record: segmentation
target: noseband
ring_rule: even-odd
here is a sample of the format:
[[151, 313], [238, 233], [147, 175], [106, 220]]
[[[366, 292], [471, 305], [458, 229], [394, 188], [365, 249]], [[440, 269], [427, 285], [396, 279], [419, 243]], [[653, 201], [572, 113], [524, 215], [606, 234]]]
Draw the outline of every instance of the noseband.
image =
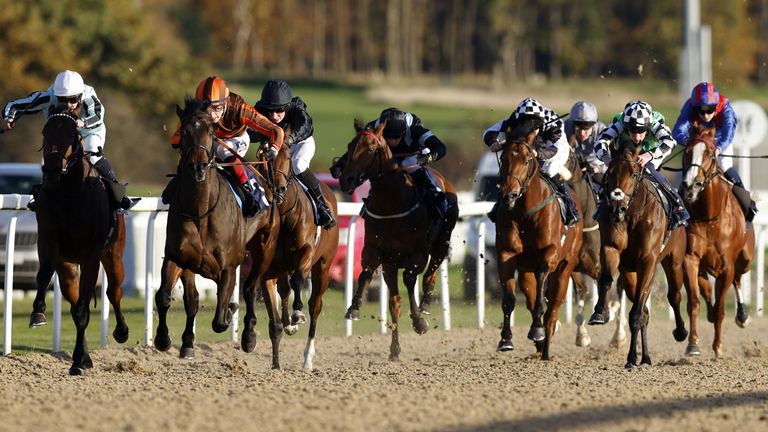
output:
[[[526, 192], [535, 173], [536, 166], [535, 163], [530, 163], [525, 178], [521, 179], [517, 176], [511, 173], [511, 172], [506, 175], [515, 180], [520, 186], [520, 197]], [[510, 147], [514, 145], [519, 146], [517, 147], [523, 146], [529, 150], [529, 155], [525, 161], [528, 162], [532, 161], [535, 158], [533, 149], [525, 142], [513, 142], [509, 144]], [[512, 151], [510, 148], [506, 151]]]

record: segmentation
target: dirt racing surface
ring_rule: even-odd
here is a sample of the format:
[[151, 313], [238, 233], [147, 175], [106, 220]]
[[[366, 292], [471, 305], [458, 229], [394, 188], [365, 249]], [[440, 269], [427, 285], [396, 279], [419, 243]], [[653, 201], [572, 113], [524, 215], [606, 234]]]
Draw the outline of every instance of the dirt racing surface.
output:
[[712, 330], [710, 324], [700, 323], [702, 356], [684, 358], [685, 343], [673, 342], [671, 321], [653, 320], [649, 329], [653, 366], [625, 370], [626, 347], [618, 351], [608, 347], [614, 324], [589, 328], [593, 344], [587, 348], [575, 347], [575, 327], [565, 324], [553, 339], [553, 360], [546, 363], [534, 358], [534, 345], [525, 339], [527, 328], [514, 328], [515, 352], [496, 353], [499, 329], [431, 331], [419, 337], [408, 326], [400, 337], [403, 351], [400, 362], [388, 362], [390, 335], [318, 338], [314, 371], [301, 369], [304, 339], [282, 337], [282, 370], [271, 371], [269, 338], [262, 334], [255, 352], [245, 355], [234, 343], [198, 344], [195, 360], [179, 360], [177, 345], [167, 354], [148, 347], [110, 348], [92, 351], [94, 366], [84, 377], [68, 377], [69, 355], [36, 354], [0, 357], [1, 431], [119, 431], [294, 430], [309, 431], [362, 430], [521, 431], [525, 430], [612, 431], [694, 431], [768, 430], [768, 319], [754, 319], [746, 330], [737, 328], [731, 319], [725, 325], [725, 356], [716, 360], [711, 352]]

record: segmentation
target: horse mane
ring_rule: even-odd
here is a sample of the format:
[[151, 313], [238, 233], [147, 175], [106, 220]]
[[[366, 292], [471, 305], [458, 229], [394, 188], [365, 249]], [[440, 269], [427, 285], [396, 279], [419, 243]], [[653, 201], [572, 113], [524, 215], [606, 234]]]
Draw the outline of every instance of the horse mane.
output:
[[209, 116], [207, 109], [210, 105], [210, 101], [201, 101], [194, 98], [189, 97], [185, 97], [185, 104], [183, 109], [179, 108], [177, 109], [177, 113], [180, 119], [182, 120], [190, 118], [194, 116], [204, 115]]
[[714, 127], [708, 127], [702, 124], [697, 121], [693, 123], [689, 131], [689, 135], [690, 141], [696, 140], [697, 141], [701, 141], [707, 144], [708, 147], [714, 147], [714, 142], [716, 131]]

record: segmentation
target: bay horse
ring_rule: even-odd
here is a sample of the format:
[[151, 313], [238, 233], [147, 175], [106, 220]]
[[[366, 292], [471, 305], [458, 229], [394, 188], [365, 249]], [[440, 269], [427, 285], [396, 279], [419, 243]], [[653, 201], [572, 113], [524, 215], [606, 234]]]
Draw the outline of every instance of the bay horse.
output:
[[[566, 166], [572, 177], [567, 181], [573, 190], [575, 199], [579, 201], [582, 211], [582, 220], [583, 226], [582, 245], [578, 255], [578, 261], [571, 275], [575, 295], [578, 296], [576, 322], [577, 328], [575, 345], [582, 347], [590, 346], [591, 339], [585, 324], [584, 306], [591, 292], [584, 276], [591, 278], [592, 284], [596, 284], [600, 274], [600, 238], [599, 225], [594, 216], [597, 205], [597, 199], [594, 184], [597, 180], [591, 173], [589, 164], [585, 161], [579, 152], [575, 135], [569, 141], [570, 151]], [[627, 341], [626, 330], [626, 319], [619, 294], [619, 301], [611, 301], [609, 309], [616, 312], [616, 328], [610, 344], [618, 348], [622, 347]]]
[[646, 304], [650, 294], [657, 263], [661, 262], [668, 284], [667, 298], [674, 311], [676, 327], [673, 331], [674, 338], [679, 342], [684, 341], [688, 334], [680, 312], [680, 294], [683, 277], [682, 265], [686, 247], [684, 227], [678, 227], [671, 231], [667, 244], [664, 240], [668, 219], [658, 193], [650, 180], [644, 176], [645, 169], [636, 160], [643, 146], [633, 146], [612, 159], [604, 178], [605, 207], [599, 216], [601, 239], [601, 273], [598, 283], [598, 301], [589, 324], [603, 324], [605, 320], [604, 311], [605, 297], [618, 272], [619, 285], [623, 286], [633, 305], [629, 313], [630, 343], [626, 369], [637, 366], [637, 350], [638, 332], [641, 336], [642, 348], [641, 364], [652, 365], [648, 349], [647, 332], [649, 312]]
[[[293, 173], [291, 165], [291, 148], [287, 145], [283, 145], [272, 164], [274, 202], [279, 212], [279, 232], [270, 266], [263, 278], [266, 284], [262, 292], [269, 318], [269, 329], [273, 352], [272, 359], [272, 369], [280, 369], [279, 348], [282, 331], [289, 335], [295, 334], [300, 323], [307, 322], [302, 310], [301, 292], [311, 274], [312, 288], [308, 302], [310, 319], [307, 343], [304, 353], [304, 369], [312, 369], [315, 350], [315, 338], [318, 320], [323, 306], [322, 297], [328, 288], [330, 280], [329, 270], [337, 251], [339, 234], [338, 226], [328, 229], [322, 229], [315, 224], [313, 203]], [[321, 183], [321, 188], [333, 214], [337, 216], [336, 197], [327, 185]], [[242, 346], [245, 351], [253, 350], [256, 334], [246, 325]], [[288, 310], [288, 302], [291, 291], [294, 295], [292, 314]], [[279, 293], [282, 314], [278, 314], [277, 293]], [[277, 277], [277, 290], [274, 282]]]
[[[437, 270], [448, 254], [450, 236], [458, 218], [458, 208], [456, 190], [436, 170], [430, 169], [448, 199], [448, 209], [439, 231], [431, 243], [428, 234], [430, 221], [424, 193], [420, 191], [406, 168], [402, 168], [382, 136], [386, 121], [376, 128], [366, 127], [358, 120], [354, 120], [356, 136], [348, 145], [348, 160], [339, 177], [340, 185], [344, 192], [350, 194], [368, 178], [371, 185], [364, 215], [366, 226], [361, 262], [362, 268], [351, 304], [345, 314], [346, 319], [358, 320], [364, 292], [370, 284], [374, 272], [380, 265], [389, 291], [389, 310], [392, 320], [391, 328], [392, 332], [389, 360], [397, 361], [401, 352], [399, 340], [399, 321], [401, 309], [401, 299], [398, 286], [398, 270], [403, 269], [403, 280], [409, 296], [410, 315], [415, 333], [424, 334], [428, 329], [428, 323], [422, 315], [430, 312]], [[414, 291], [418, 275], [423, 272], [421, 303], [417, 305]]]
[[[177, 114], [181, 120], [180, 169], [177, 191], [169, 204], [165, 251], [161, 273], [161, 285], [156, 294], [155, 299], [158, 312], [158, 325], [154, 343], [157, 350], [166, 351], [172, 346], [167, 325], [167, 312], [170, 306], [171, 291], [177, 280], [181, 277], [184, 289], [183, 299], [187, 318], [180, 350], [180, 358], [194, 358], [194, 321], [198, 310], [199, 298], [193, 275], [198, 274], [217, 283], [217, 304], [211, 327], [217, 333], [225, 332], [231, 322], [233, 313], [238, 307], [238, 299], [232, 299], [235, 280], [235, 272], [244, 259], [247, 240], [253, 238], [258, 229], [268, 223], [270, 212], [262, 212], [251, 218], [245, 219], [228, 182], [217, 169], [218, 165], [215, 159], [217, 140], [214, 134], [214, 127], [210, 115], [206, 112], [207, 104], [191, 99], [187, 99], [183, 110], [177, 106]], [[259, 267], [262, 258], [256, 255], [253, 267]]]
[[[745, 222], [744, 214], [732, 191], [732, 184], [727, 181], [717, 160], [714, 143], [715, 129], [694, 124], [691, 129], [690, 139], [686, 145], [683, 160], [683, 197], [691, 215], [687, 229], [687, 247], [684, 261], [686, 273], [688, 294], [688, 310], [691, 330], [686, 355], [700, 355], [696, 322], [698, 317], [700, 287], [706, 302], [708, 320], [714, 323], [715, 333], [712, 347], [716, 356], [721, 356], [723, 351], [722, 332], [725, 298], [728, 288], [733, 284], [737, 297], [736, 324], [744, 328], [749, 320], [746, 308], [740, 298], [741, 276], [749, 271], [755, 248], [755, 234], [753, 225]], [[716, 278], [714, 304], [708, 275]]]
[[[511, 314], [515, 307], [516, 276], [532, 317], [528, 338], [534, 341], [542, 360], [549, 360], [551, 339], [556, 327], [558, 311], [565, 298], [568, 281], [578, 261], [582, 242], [582, 219], [569, 228], [564, 225], [554, 191], [542, 176], [534, 147], [539, 128], [531, 121], [524, 121], [520, 126], [506, 129], [507, 143], [501, 152], [500, 181], [500, 204], [497, 211], [496, 244], [499, 277], [503, 292], [502, 300], [503, 324], [497, 350], [502, 352], [514, 349], [510, 324]], [[576, 206], [581, 213], [580, 204], [576, 201]]]
[[58, 274], [63, 297], [71, 304], [71, 313], [77, 333], [69, 375], [81, 375], [94, 365], [88, 352], [85, 332], [90, 318], [89, 302], [96, 301], [96, 286], [100, 263], [104, 265], [108, 278], [107, 295], [115, 311], [116, 325], [113, 336], [120, 344], [127, 340], [129, 331], [120, 307], [124, 274], [122, 258], [125, 245], [125, 228], [123, 215], [119, 213], [113, 218], [110, 194], [96, 169], [89, 162], [83, 148], [76, 124], [78, 113], [69, 111], [58, 112], [54, 111], [47, 120], [43, 129], [43, 181], [37, 197], [38, 253], [40, 267], [36, 277], [37, 292], [30, 321], [30, 328], [46, 324], [45, 312], [45, 295], [54, 271]]

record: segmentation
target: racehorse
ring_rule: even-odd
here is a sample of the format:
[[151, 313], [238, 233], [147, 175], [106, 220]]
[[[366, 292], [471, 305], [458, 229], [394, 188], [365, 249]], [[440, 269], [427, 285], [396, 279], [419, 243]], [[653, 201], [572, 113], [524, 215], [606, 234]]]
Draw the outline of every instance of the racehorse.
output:
[[[409, 295], [410, 315], [415, 333], [424, 334], [428, 329], [428, 324], [422, 314], [429, 314], [437, 271], [448, 253], [450, 236], [458, 218], [457, 191], [434, 169], [430, 171], [438, 181], [448, 200], [448, 210], [433, 241], [429, 237], [429, 215], [424, 192], [418, 189], [407, 169], [411, 167], [402, 168], [382, 136], [385, 122], [375, 128], [365, 128], [359, 120], [354, 121], [356, 136], [348, 145], [348, 160], [339, 178], [341, 189], [350, 195], [355, 188], [368, 179], [371, 185], [364, 215], [366, 226], [361, 262], [362, 268], [352, 302], [345, 315], [345, 319], [359, 319], [363, 293], [370, 283], [374, 271], [381, 265], [384, 279], [389, 289], [389, 309], [392, 319], [392, 335], [389, 360], [398, 361], [401, 350], [399, 339], [399, 322], [401, 307], [401, 299], [397, 282], [399, 269], [403, 268], [403, 280]], [[418, 275], [423, 272], [421, 304], [417, 305], [414, 291]]]
[[[575, 293], [578, 297], [576, 322], [577, 326], [576, 345], [583, 347], [589, 346], [591, 339], [585, 324], [584, 311], [585, 303], [590, 293], [584, 276], [589, 276], [595, 285], [600, 274], [600, 236], [598, 222], [593, 218], [598, 202], [593, 184], [597, 181], [589, 171], [590, 167], [578, 151], [575, 136], [569, 141], [570, 151], [566, 166], [572, 177], [567, 181], [573, 190], [575, 198], [579, 201], [582, 210], [583, 232], [583, 238], [577, 264], [571, 275]], [[608, 308], [616, 311], [616, 328], [610, 345], [619, 348], [626, 344], [626, 317], [619, 297], [619, 301], [612, 301]]]
[[[307, 343], [304, 353], [304, 368], [312, 370], [315, 351], [315, 339], [317, 324], [322, 307], [322, 297], [328, 288], [330, 267], [337, 250], [339, 233], [337, 226], [327, 230], [319, 228], [313, 219], [313, 204], [291, 169], [291, 151], [288, 145], [283, 145], [272, 164], [274, 201], [279, 212], [279, 225], [274, 226], [279, 232], [270, 266], [266, 273], [259, 277], [267, 282], [264, 294], [265, 304], [269, 317], [269, 329], [273, 352], [272, 369], [280, 369], [279, 346], [283, 330], [290, 335], [296, 334], [298, 324], [305, 322], [306, 318], [302, 312], [301, 291], [311, 273], [312, 289], [309, 301], [310, 324]], [[255, 348], [255, 333], [247, 324], [243, 334], [242, 348], [247, 352]], [[322, 190], [331, 210], [336, 218], [336, 198], [328, 186], [321, 183]], [[292, 290], [294, 294], [293, 311], [289, 317], [288, 302]], [[280, 292], [282, 317], [277, 311], [277, 293]], [[274, 278], [278, 278], [278, 289], [275, 288]]]
[[526, 297], [526, 304], [532, 316], [532, 323], [527, 337], [534, 341], [542, 360], [549, 360], [550, 343], [557, 321], [557, 313], [566, 295], [568, 280], [577, 263], [582, 241], [582, 223], [580, 219], [572, 228], [565, 228], [553, 189], [542, 176], [533, 143], [538, 134], [538, 128], [529, 120], [513, 129], [509, 127], [505, 131], [508, 138], [501, 155], [500, 178], [500, 204], [497, 211], [496, 244], [500, 283], [503, 288], [502, 307], [504, 320], [497, 351], [508, 351], [514, 349], [510, 324], [510, 316], [515, 307], [516, 272], [519, 279], [520, 288]]
[[[699, 287], [706, 301], [708, 320], [714, 323], [715, 333], [712, 347], [717, 357], [723, 355], [722, 324], [724, 316], [724, 297], [730, 285], [735, 287], [737, 298], [736, 324], [744, 328], [749, 319], [746, 309], [740, 298], [741, 276], [749, 271], [755, 248], [754, 226], [750, 223], [746, 224], [743, 212], [731, 190], [733, 186], [726, 179], [718, 163], [714, 143], [715, 129], [693, 125], [690, 134], [691, 138], [686, 145], [683, 160], [684, 177], [683, 181], [684, 199], [691, 215], [687, 229], [687, 244], [685, 263], [688, 293], [688, 310], [691, 330], [686, 355], [700, 355], [696, 322], [699, 310]], [[716, 277], [714, 305], [708, 274]]]
[[45, 294], [54, 271], [58, 274], [63, 297], [71, 304], [71, 313], [77, 332], [72, 364], [69, 370], [69, 375], [82, 375], [86, 368], [92, 368], [93, 364], [88, 351], [85, 332], [90, 319], [89, 302], [96, 299], [96, 287], [100, 261], [104, 265], [108, 278], [107, 294], [115, 311], [116, 325], [113, 336], [120, 344], [127, 340], [129, 331], [120, 307], [124, 274], [122, 258], [125, 245], [125, 227], [122, 213], [113, 217], [110, 194], [96, 169], [89, 163], [77, 129], [78, 112], [65, 111], [51, 113], [43, 129], [43, 181], [37, 197], [38, 253], [40, 266], [36, 278], [37, 292], [30, 321], [30, 328], [46, 324], [45, 312]]
[[598, 285], [599, 298], [589, 324], [603, 324], [605, 320], [604, 312], [605, 296], [619, 270], [619, 285], [624, 286], [628, 296], [634, 304], [629, 312], [630, 346], [625, 368], [634, 368], [637, 362], [637, 337], [640, 332], [642, 343], [642, 355], [641, 364], [652, 364], [648, 350], [647, 331], [649, 312], [646, 303], [651, 291], [653, 279], [657, 263], [661, 262], [666, 275], [668, 286], [668, 300], [674, 311], [676, 327], [673, 331], [674, 338], [679, 342], [684, 340], [688, 335], [680, 311], [680, 294], [683, 277], [682, 265], [685, 252], [685, 232], [681, 226], [671, 231], [667, 244], [663, 243], [668, 219], [658, 194], [650, 180], [644, 177], [644, 169], [636, 160], [643, 146], [635, 146], [612, 159], [605, 176], [603, 190], [606, 195], [605, 207], [599, 216], [601, 239], [601, 274]]
[[187, 317], [180, 352], [181, 358], [194, 358], [194, 320], [198, 310], [199, 297], [194, 280], [194, 273], [217, 282], [217, 305], [212, 324], [213, 330], [218, 333], [225, 331], [231, 322], [233, 312], [237, 309], [237, 299], [232, 298], [236, 269], [244, 260], [246, 240], [252, 238], [258, 227], [265, 223], [269, 212], [260, 213], [246, 221], [227, 180], [215, 169], [218, 165], [215, 159], [217, 141], [210, 115], [206, 112], [207, 104], [195, 100], [187, 99], [183, 110], [177, 106], [177, 113], [181, 121], [181, 158], [178, 188], [170, 203], [167, 223], [165, 253], [161, 273], [161, 285], [155, 296], [158, 313], [158, 325], [154, 344], [158, 350], [167, 351], [171, 345], [166, 319], [170, 303], [171, 290], [180, 276], [184, 287], [184, 304]]

